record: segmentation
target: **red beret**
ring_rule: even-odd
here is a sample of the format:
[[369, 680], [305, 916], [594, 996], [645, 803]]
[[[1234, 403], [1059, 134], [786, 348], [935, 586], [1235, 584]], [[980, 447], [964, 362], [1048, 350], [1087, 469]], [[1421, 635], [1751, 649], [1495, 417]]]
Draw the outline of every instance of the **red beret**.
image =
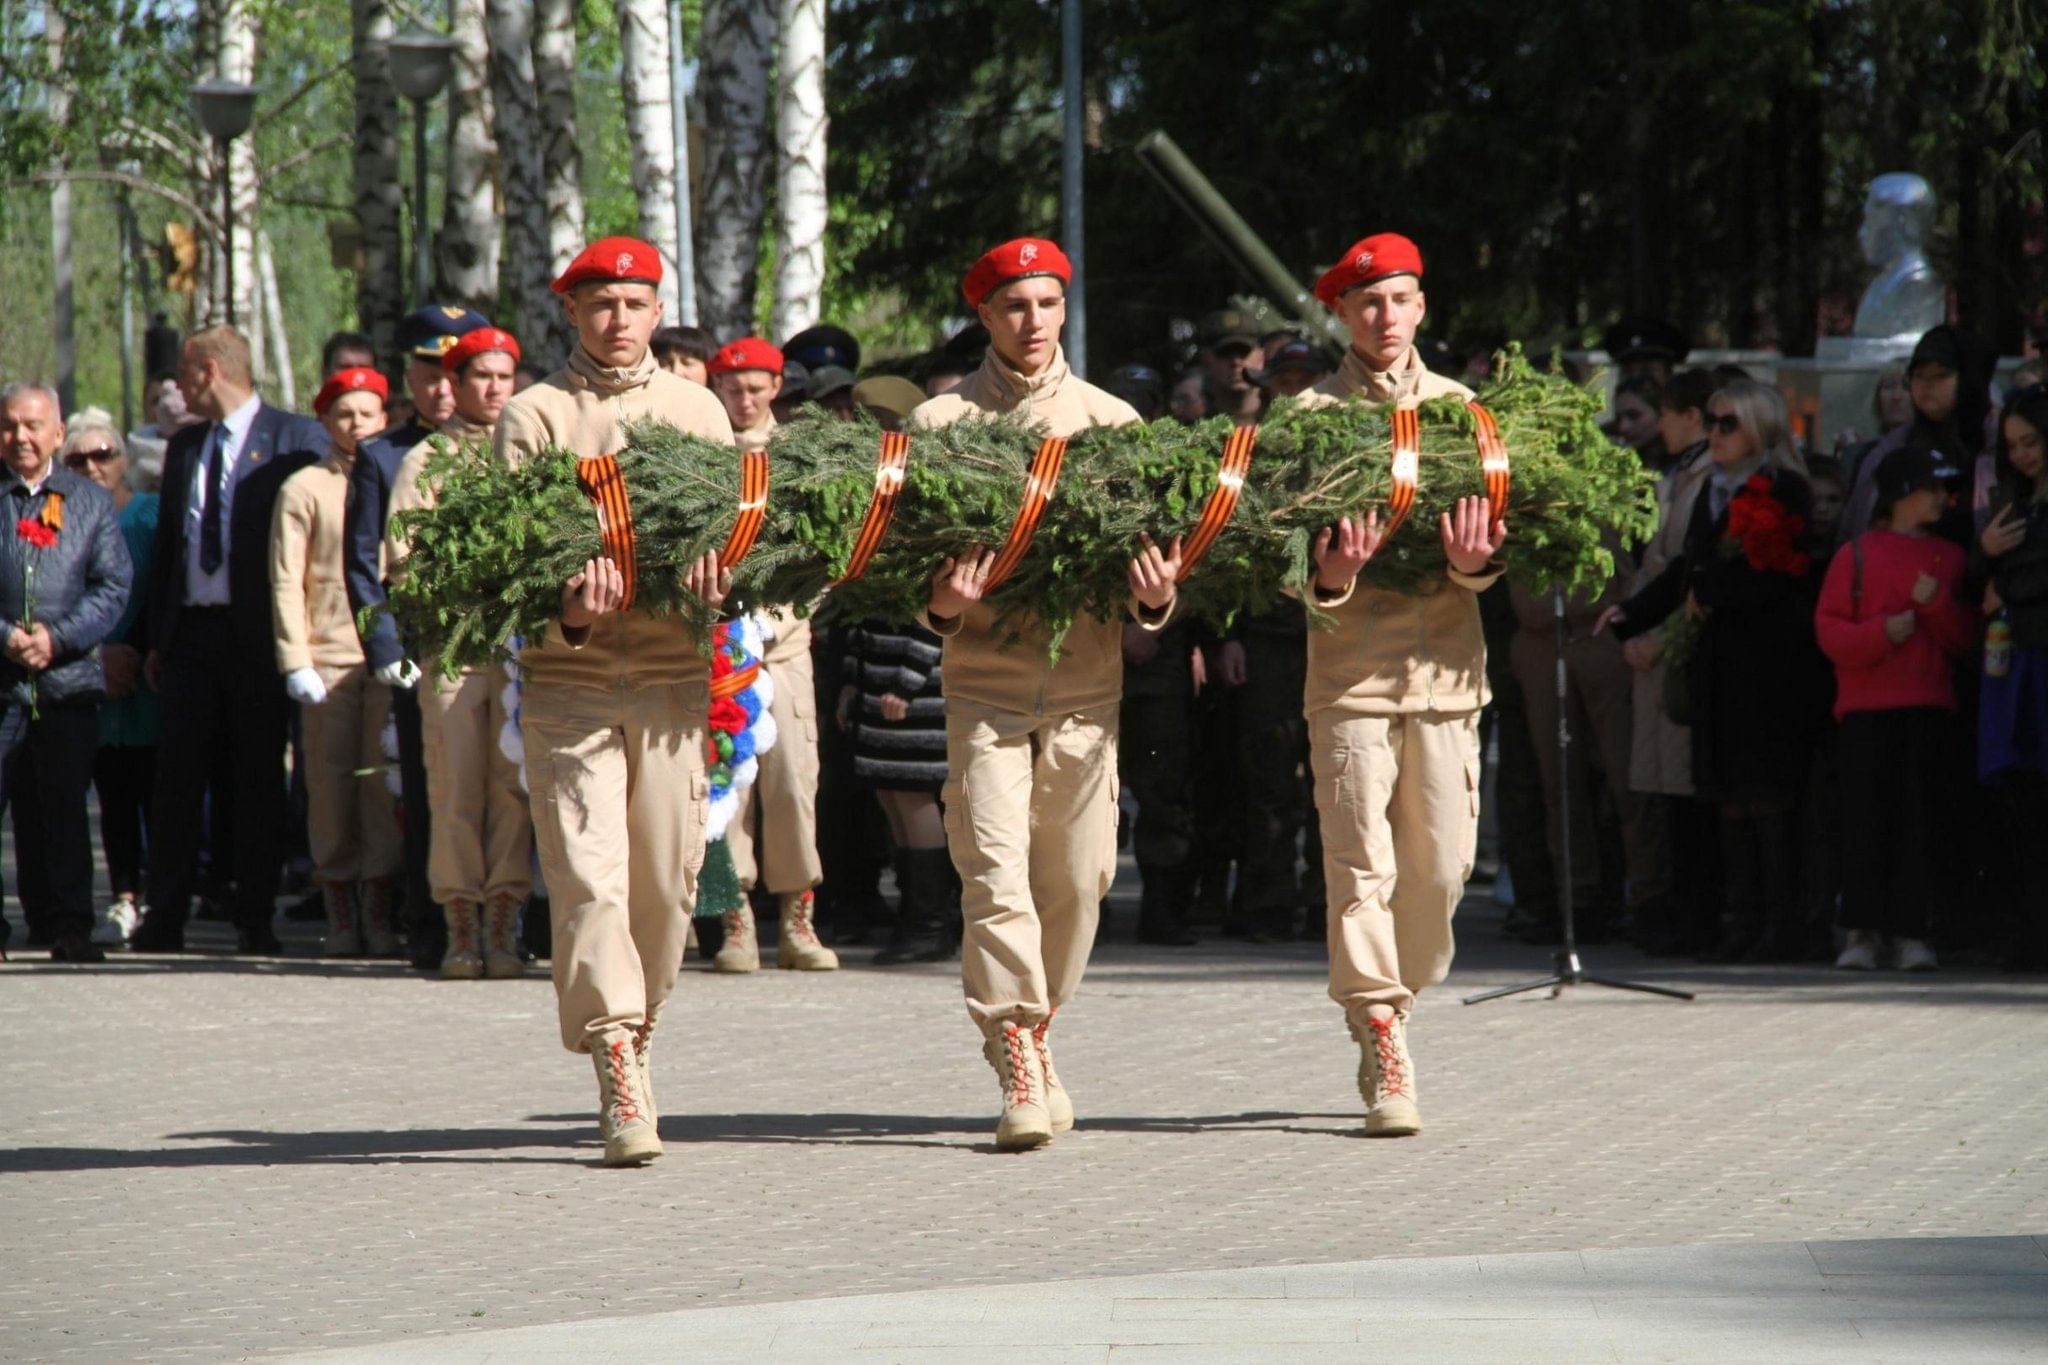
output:
[[752, 370], [766, 371], [779, 376], [783, 374], [785, 362], [783, 352], [759, 337], [747, 336], [735, 340], [720, 348], [706, 364], [707, 377]]
[[330, 406], [343, 395], [355, 392], [373, 392], [381, 401], [389, 399], [389, 385], [383, 374], [370, 367], [353, 367], [337, 371], [323, 384], [314, 401], [314, 413], [323, 417]]
[[552, 284], [554, 293], [566, 294], [582, 284], [635, 282], [658, 285], [663, 277], [663, 264], [659, 253], [650, 245], [640, 240], [627, 237], [607, 237], [588, 245]]
[[1332, 310], [1337, 308], [1339, 298], [1351, 289], [1396, 275], [1407, 274], [1420, 278], [1423, 273], [1423, 259], [1418, 247], [1409, 239], [1398, 234], [1384, 233], [1363, 238], [1348, 248], [1338, 262], [1319, 278], [1314, 291], [1317, 298]]
[[1050, 240], [1035, 238], [1019, 238], [990, 249], [974, 265], [963, 280], [963, 293], [971, 306], [978, 306], [1001, 287], [1020, 279], [1042, 276], [1056, 277], [1063, 285], [1071, 283], [1072, 270], [1071, 263], [1058, 245]]
[[517, 363], [522, 358], [517, 339], [509, 332], [493, 326], [485, 326], [465, 333], [442, 353], [440, 363], [445, 372], [458, 372], [469, 360], [488, 352], [505, 352]]

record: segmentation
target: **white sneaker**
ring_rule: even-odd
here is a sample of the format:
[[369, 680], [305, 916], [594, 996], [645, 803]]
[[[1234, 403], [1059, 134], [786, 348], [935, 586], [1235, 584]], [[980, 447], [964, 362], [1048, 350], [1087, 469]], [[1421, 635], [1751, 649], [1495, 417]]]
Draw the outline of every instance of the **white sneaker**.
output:
[[1871, 971], [1878, 967], [1879, 936], [1873, 931], [1849, 930], [1846, 944], [1834, 964], [1838, 970]]
[[1938, 964], [1935, 952], [1925, 940], [1901, 938], [1896, 943], [1896, 967], [1903, 972], [1930, 972], [1937, 969]]
[[133, 900], [118, 899], [105, 909], [89, 935], [91, 943], [101, 946], [119, 946], [125, 944], [139, 922], [142, 911]]

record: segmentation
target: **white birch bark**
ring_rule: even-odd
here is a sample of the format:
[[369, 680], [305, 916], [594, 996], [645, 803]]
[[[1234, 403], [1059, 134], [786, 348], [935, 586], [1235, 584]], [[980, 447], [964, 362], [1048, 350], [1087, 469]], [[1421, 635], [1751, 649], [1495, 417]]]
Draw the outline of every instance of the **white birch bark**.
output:
[[507, 281], [513, 328], [525, 351], [544, 369], [567, 359], [567, 329], [560, 305], [548, 286], [553, 278], [532, 42], [533, 0], [490, 0], [485, 14], [489, 40], [493, 113], [502, 189], [504, 228], [501, 268]]
[[[269, 380], [272, 368], [260, 327], [256, 237], [259, 227], [258, 177], [255, 138], [246, 134], [230, 144], [229, 175], [234, 226], [233, 259], [234, 312], [239, 330], [249, 339], [254, 373], [259, 383]], [[225, 0], [222, 5], [216, 79], [249, 84], [254, 82], [257, 39], [257, 19], [248, 0]], [[225, 305], [218, 320], [225, 321]]]
[[400, 226], [403, 191], [400, 178], [398, 101], [390, 70], [389, 41], [396, 29], [390, 0], [352, 0], [355, 93], [354, 206], [362, 236], [363, 264], [357, 278], [358, 325], [375, 340], [380, 358], [395, 359], [397, 326], [404, 312], [405, 275]]
[[637, 202], [639, 235], [659, 251], [665, 267], [660, 293], [666, 320], [673, 322], [679, 316], [680, 297], [677, 285], [678, 225], [674, 186], [676, 152], [671, 102], [673, 98], [666, 0], [616, 0], [615, 8], [621, 45], [623, 110], [630, 150], [632, 184]]
[[[59, 179], [50, 189], [50, 222], [53, 275], [53, 338], [56, 361], [56, 385], [64, 418], [76, 410], [76, 363], [73, 264], [72, 195], [70, 183]], [[50, 69], [61, 77], [64, 70], [67, 30], [64, 15], [55, 4], [44, 9], [44, 38]], [[52, 85], [48, 109], [52, 122], [61, 129], [70, 119], [70, 94], [61, 80]], [[60, 160], [54, 169], [62, 171], [64, 163]]]
[[764, 209], [765, 178], [769, 166], [768, 129], [769, 75], [777, 10], [764, 0], [704, 0], [698, 88], [704, 133], [703, 204], [695, 240], [700, 323], [722, 341], [754, 330], [759, 237]]
[[260, 231], [254, 234], [258, 274], [257, 298], [266, 346], [278, 398], [284, 409], [295, 409], [298, 404], [287, 329], [284, 322], [282, 299], [278, 287], [273, 253], [268, 233]]
[[449, 91], [447, 157], [443, 221], [437, 244], [438, 296], [490, 314], [496, 311], [500, 238], [494, 191], [496, 152], [491, 103], [489, 45], [485, 29], [486, 0], [449, 0], [450, 32], [456, 44]]
[[533, 0], [532, 55], [542, 141], [542, 164], [550, 257], [550, 279], [560, 272], [583, 246], [584, 222], [574, 85], [576, 66], [574, 0]]
[[774, 285], [773, 336], [780, 341], [818, 322], [825, 274], [825, 242], [828, 220], [826, 181], [828, 122], [825, 102], [826, 0], [781, 0], [776, 135], [778, 144], [777, 235], [778, 253]]

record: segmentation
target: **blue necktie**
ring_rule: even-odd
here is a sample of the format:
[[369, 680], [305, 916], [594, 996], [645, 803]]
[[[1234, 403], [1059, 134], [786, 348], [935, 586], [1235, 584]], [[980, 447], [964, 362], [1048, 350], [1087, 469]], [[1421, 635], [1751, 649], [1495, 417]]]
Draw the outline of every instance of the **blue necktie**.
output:
[[222, 424], [211, 424], [206, 441], [203, 477], [199, 551], [199, 563], [203, 573], [212, 574], [219, 569], [223, 561], [220, 474], [224, 434]]

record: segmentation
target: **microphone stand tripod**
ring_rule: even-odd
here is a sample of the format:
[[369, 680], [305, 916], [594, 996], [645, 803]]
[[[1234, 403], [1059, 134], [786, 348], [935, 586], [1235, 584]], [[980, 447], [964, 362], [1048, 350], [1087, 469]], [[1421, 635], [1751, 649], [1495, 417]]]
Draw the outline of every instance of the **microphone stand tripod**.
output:
[[1559, 786], [1554, 798], [1560, 801], [1561, 865], [1557, 870], [1562, 940], [1553, 957], [1553, 973], [1543, 978], [1496, 988], [1463, 998], [1466, 1005], [1547, 989], [1552, 1000], [1558, 997], [1566, 986], [1593, 985], [1690, 1001], [1693, 994], [1673, 988], [1588, 974], [1580, 963], [1575, 934], [1575, 889], [1573, 880], [1569, 764], [1571, 744], [1565, 651], [1567, 639], [1564, 593], [1561, 586], [1554, 590], [1554, 642]]

